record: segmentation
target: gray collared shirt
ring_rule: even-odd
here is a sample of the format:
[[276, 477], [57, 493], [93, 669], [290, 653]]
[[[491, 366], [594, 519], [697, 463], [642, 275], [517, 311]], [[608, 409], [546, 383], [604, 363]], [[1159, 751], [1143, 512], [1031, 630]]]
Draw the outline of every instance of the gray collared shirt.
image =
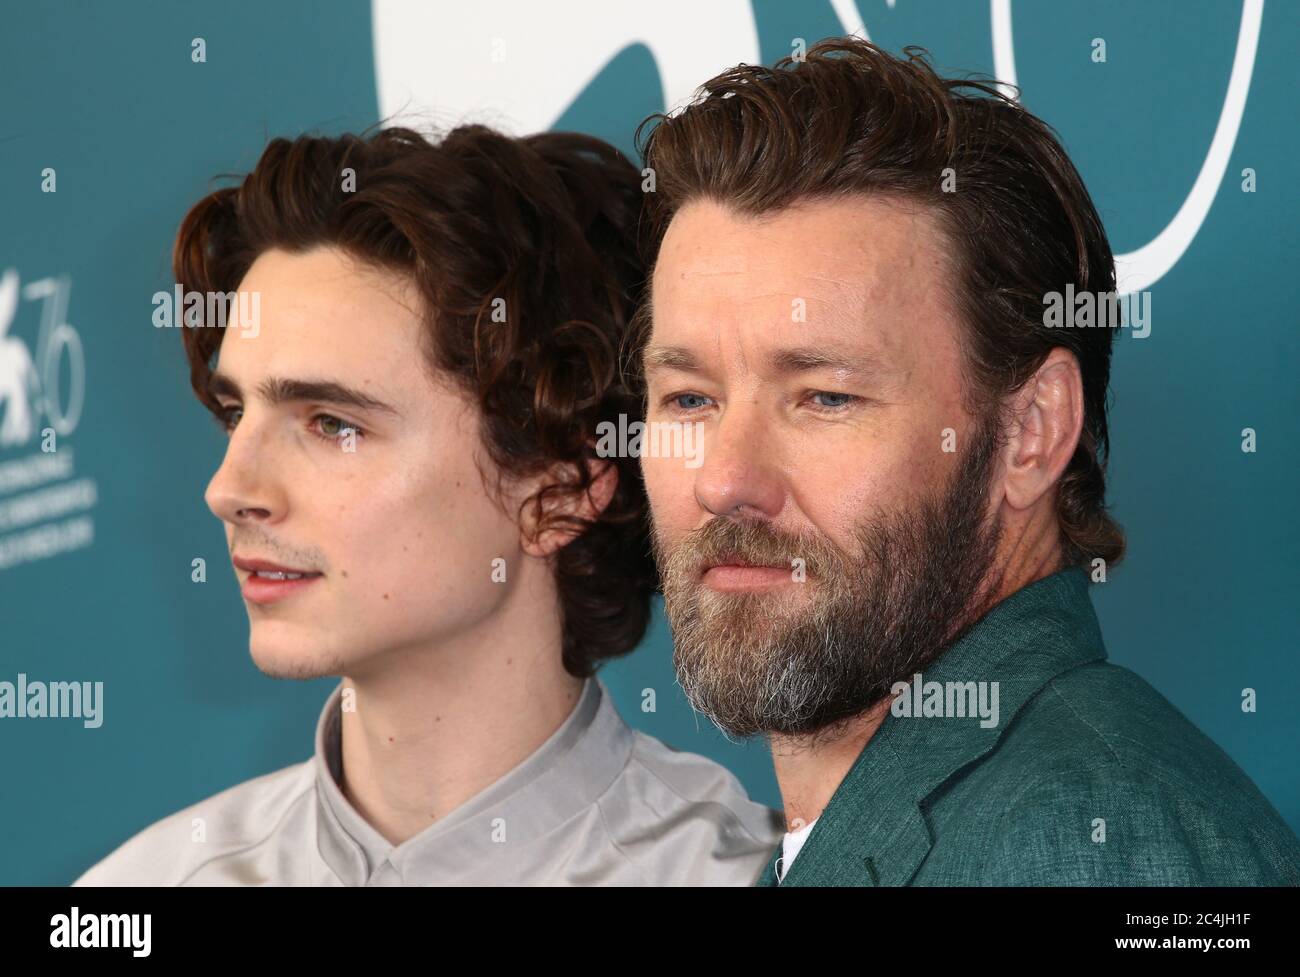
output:
[[572, 714], [553, 735], [515, 769], [403, 844], [393, 846], [356, 812], [339, 788], [341, 684], [330, 694], [317, 725], [314, 756], [310, 760], [242, 783], [149, 826], [83, 874], [73, 885], [115, 884], [138, 885], [270, 884], [278, 885], [599, 884], [658, 885], [687, 884], [747, 885], [753, 883], [782, 837], [785, 825], [779, 813], [749, 800], [738, 780], [727, 769], [703, 757], [674, 750], [623, 723], [600, 679], [590, 678]]

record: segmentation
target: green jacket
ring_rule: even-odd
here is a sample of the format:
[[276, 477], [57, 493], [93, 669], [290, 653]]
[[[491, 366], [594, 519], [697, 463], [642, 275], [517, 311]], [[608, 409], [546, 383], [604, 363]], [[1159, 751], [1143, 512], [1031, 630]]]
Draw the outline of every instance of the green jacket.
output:
[[979, 718], [886, 716], [822, 812], [780, 884], [775, 873], [779, 845], [758, 885], [1300, 885], [1300, 841], [1245, 773], [1153, 687], [1126, 668], [1108, 664], [1084, 569], [1074, 566], [1037, 581], [997, 605], [923, 673], [921, 682], [998, 682], [998, 722], [985, 728]]

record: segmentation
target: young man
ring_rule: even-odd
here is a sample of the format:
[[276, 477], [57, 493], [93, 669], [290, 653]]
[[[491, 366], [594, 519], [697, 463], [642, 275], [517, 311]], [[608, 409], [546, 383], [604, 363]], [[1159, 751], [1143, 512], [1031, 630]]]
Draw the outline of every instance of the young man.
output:
[[402, 128], [362, 138], [274, 140], [240, 187], [218, 190], [193, 207], [178, 235], [173, 266], [184, 291], [235, 298], [225, 329], [191, 319], [183, 331], [194, 390], [230, 433], [224, 461], [207, 488], [206, 502], [223, 524], [250, 620], [250, 651], [260, 670], [279, 678], [343, 677], [321, 712], [311, 760], [239, 785], [149, 826], [83, 875], [77, 882], [153, 884], [752, 883], [782, 830], [778, 814], [751, 802], [726, 769], [627, 728], [593, 671], [602, 660], [631, 651], [643, 636], [656, 579], [648, 547], [644, 495], [635, 458], [597, 458], [596, 425], [637, 409], [638, 393], [623, 386], [614, 362], [644, 274], [632, 240], [641, 197], [637, 171], [609, 146], [586, 136], [551, 133], [515, 140], [474, 125], [455, 130], [435, 145]]
[[1247, 776], [1147, 682], [1108, 662], [1088, 589], [1122, 558], [1124, 535], [1105, 511], [1106, 397], [1113, 329], [1072, 321], [1051, 328], [1046, 305], [1070, 287], [1100, 304], [1115, 292], [1113, 257], [1102, 225], [1076, 170], [1044, 124], [988, 84], [943, 80], [918, 56], [899, 59], [859, 39], [826, 41], [773, 69], [739, 66], [703, 84], [706, 95], [653, 130], [645, 151], [659, 188], [649, 201], [659, 240], [643, 355], [650, 422], [699, 423], [707, 450], [691, 469], [648, 456], [643, 461], [679, 678], [695, 706], [733, 735], [769, 734], [790, 830], [765, 873], [762, 884], [1300, 884], [1300, 842]]

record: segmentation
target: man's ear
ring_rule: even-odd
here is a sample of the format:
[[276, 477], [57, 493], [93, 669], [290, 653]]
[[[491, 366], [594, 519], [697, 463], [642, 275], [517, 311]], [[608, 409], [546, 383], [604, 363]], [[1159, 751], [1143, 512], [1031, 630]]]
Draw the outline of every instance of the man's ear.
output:
[[[539, 557], [549, 556], [573, 540], [582, 531], [563, 520], [555, 521], [558, 516], [569, 516], [585, 521], [595, 521], [611, 502], [618, 484], [618, 468], [612, 460], [595, 458], [586, 461], [593, 482], [586, 492], [551, 495], [542, 502], [549, 528], [537, 535], [539, 521], [535, 516], [535, 505], [526, 505], [521, 530], [521, 546], [525, 553]], [[540, 491], [543, 485], [555, 483], [544, 479], [534, 484], [534, 491]]]
[[1056, 485], [1074, 454], [1082, 429], [1084, 410], [1082, 378], [1077, 358], [1068, 350], [1058, 347], [1053, 349], [1032, 377], [1012, 395], [1008, 439], [1002, 454], [1005, 467], [1004, 494], [1007, 503], [1017, 509], [1028, 509]]

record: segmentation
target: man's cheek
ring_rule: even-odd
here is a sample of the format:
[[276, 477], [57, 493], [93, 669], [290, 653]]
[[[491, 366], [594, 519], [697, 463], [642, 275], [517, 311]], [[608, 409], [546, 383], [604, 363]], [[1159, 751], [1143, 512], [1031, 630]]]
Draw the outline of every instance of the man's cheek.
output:
[[643, 457], [640, 464], [643, 482], [652, 512], [657, 512], [664, 503], [664, 493], [662, 483], [662, 470], [655, 460], [649, 459]]
[[695, 480], [698, 466], [688, 467], [681, 459], [665, 458], [643, 459], [642, 466], [647, 492], [652, 505], [665, 510], [682, 509], [693, 497]]

